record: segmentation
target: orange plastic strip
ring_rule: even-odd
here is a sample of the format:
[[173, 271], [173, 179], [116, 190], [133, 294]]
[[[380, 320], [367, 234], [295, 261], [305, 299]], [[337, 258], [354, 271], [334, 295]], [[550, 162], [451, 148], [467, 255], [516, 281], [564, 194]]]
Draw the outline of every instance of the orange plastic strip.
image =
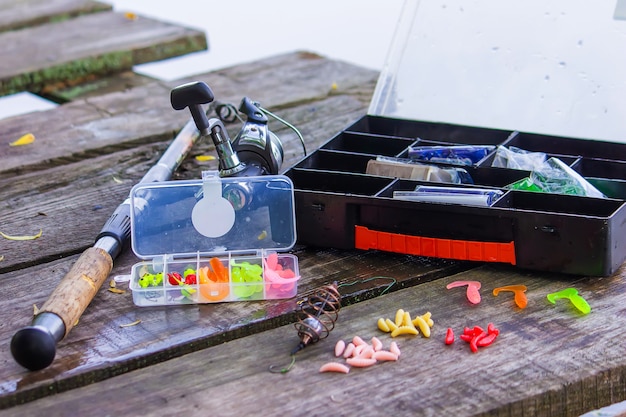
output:
[[514, 241], [507, 243], [471, 241], [463, 240], [444, 239], [375, 231], [366, 227], [356, 225], [355, 230], [355, 248], [364, 250], [373, 249], [391, 252], [422, 256], [452, 259], [477, 261], [498, 262], [516, 264]]

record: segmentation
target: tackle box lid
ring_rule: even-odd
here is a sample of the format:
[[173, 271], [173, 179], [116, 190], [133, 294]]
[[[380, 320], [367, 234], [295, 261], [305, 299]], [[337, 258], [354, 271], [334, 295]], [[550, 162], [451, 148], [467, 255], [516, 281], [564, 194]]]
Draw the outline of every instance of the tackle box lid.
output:
[[626, 0], [601, 0], [594, 2], [553, 1], [531, 0], [523, 2], [444, 0], [422, 1], [406, 0], [368, 111], [368, 115], [447, 123], [543, 134], [619, 142], [626, 142], [626, 124], [622, 122], [626, 102]]
[[295, 245], [296, 239], [294, 197], [293, 185], [290, 179], [283, 175], [225, 178], [220, 178], [217, 171], [204, 171], [202, 180], [185, 180], [147, 183], [139, 183], [133, 187], [130, 194], [131, 214], [131, 246], [135, 254], [142, 259], [170, 256], [174, 258], [186, 258], [200, 255], [239, 254], [267, 251], [288, 251]]

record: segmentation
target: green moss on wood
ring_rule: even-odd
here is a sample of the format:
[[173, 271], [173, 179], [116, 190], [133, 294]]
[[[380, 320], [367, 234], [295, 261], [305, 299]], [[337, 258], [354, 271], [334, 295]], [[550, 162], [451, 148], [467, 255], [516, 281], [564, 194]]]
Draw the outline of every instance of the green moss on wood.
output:
[[165, 43], [133, 51], [133, 60], [135, 64], [141, 64], [185, 55], [193, 52], [197, 52], [208, 48], [206, 37], [203, 34], [195, 36], [191, 36], [173, 41], [174, 42]]
[[32, 72], [23, 74], [2, 80], [0, 84], [0, 95], [5, 95], [25, 91], [38, 92], [47, 84], [76, 81], [91, 75], [104, 75], [132, 68], [133, 61], [131, 52], [116, 52], [89, 58], [77, 60], [67, 63], [46, 68]]
[[58, 83], [72, 84], [89, 76], [102, 76], [131, 69], [133, 65], [156, 61], [183, 55], [188, 53], [207, 49], [207, 42], [204, 34], [190, 36], [170, 42], [132, 51], [113, 52], [98, 56], [81, 59], [6, 78], [0, 81], [0, 95], [6, 95], [24, 91], [39, 92], [47, 85]]
[[72, 101], [79, 97], [85, 96], [106, 87], [108, 79], [103, 79], [95, 82], [85, 83], [73, 87], [67, 88], [61, 91], [54, 91], [53, 93], [55, 97], [63, 102], [67, 102]]

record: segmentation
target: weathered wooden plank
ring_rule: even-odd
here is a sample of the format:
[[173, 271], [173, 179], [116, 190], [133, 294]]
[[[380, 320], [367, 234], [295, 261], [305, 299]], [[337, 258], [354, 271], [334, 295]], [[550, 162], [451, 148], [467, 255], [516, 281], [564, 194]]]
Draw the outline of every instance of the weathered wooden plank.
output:
[[[4, 218], [3, 229], [14, 234], [32, 227], [44, 229], [42, 238], [27, 242], [0, 241], [0, 251], [6, 258], [0, 265], [5, 273], [1, 275], [4, 286], [19, 282], [18, 288], [29, 288], [26, 292], [6, 300], [4, 311], [22, 320], [18, 326], [0, 328], [0, 339], [8, 343], [16, 329], [29, 323], [31, 304], [41, 305], [73, 262], [74, 257], [46, 265], [22, 268], [80, 251], [89, 245], [114, 207], [127, 195], [130, 188], [157, 158], [167, 143], [157, 143], [133, 148], [3, 180], [0, 189], [0, 198], [4, 206], [0, 211]], [[120, 304], [121, 297], [103, 290], [80, 321], [86, 328], [97, 332], [87, 336], [77, 327], [70, 334], [76, 334], [76, 341], [68, 338], [53, 367], [59, 373], [57, 389], [62, 390], [73, 384], [79, 384], [139, 367], [225, 340], [275, 326], [288, 320], [294, 306], [294, 300], [276, 303], [240, 303], [230, 306], [233, 325], [214, 327], [225, 319], [224, 312], [213, 306], [198, 306], [189, 319], [181, 319], [180, 325], [172, 326], [161, 318], [163, 314], [172, 315], [171, 308], [137, 310], [127, 293]], [[299, 290], [304, 291], [333, 280], [345, 282], [393, 273], [398, 282], [394, 289], [437, 277], [457, 268], [460, 264], [390, 254], [298, 249], [294, 252], [299, 256], [302, 279]], [[312, 103], [297, 106], [280, 114], [301, 128], [310, 150], [362, 114], [365, 103], [337, 93]], [[6, 391], [8, 396], [3, 401], [16, 401], [50, 392], [47, 370], [42, 380], [36, 379], [12, 391], [10, 382], [0, 392]], [[124, 342], [124, 330], [117, 328], [115, 323], [122, 319], [133, 317], [138, 314], [147, 322], [162, 324], [139, 337]], [[373, 296], [389, 285], [390, 280], [382, 279], [350, 286], [347, 292], [349, 300], [357, 300]], [[199, 163], [191, 155], [179, 170], [177, 178], [198, 178], [202, 169], [216, 169], [215, 162]], [[294, 135], [289, 136], [276, 129], [283, 140], [287, 167], [301, 157], [300, 143]], [[89, 360], [90, 365], [74, 373], [76, 353], [83, 350], [96, 352]], [[126, 273], [137, 259], [127, 252], [117, 263], [113, 274]], [[27, 375], [16, 363], [0, 379], [9, 382]], [[201, 143], [193, 154], [215, 153], [212, 144]], [[190, 327], [190, 323], [201, 311], [207, 326]], [[182, 308], [177, 314], [188, 314], [190, 309]], [[310, 117], [315, 112], [321, 123]], [[107, 369], [110, 364], [119, 360], [119, 364]], [[55, 178], [55, 184], [50, 184], [49, 178]], [[6, 351], [6, 361], [12, 361]], [[160, 319], [150, 318], [156, 313]]]
[[17, 31], [11, 31], [0, 34], [0, 95], [27, 90], [35, 93], [43, 90], [47, 85], [59, 83], [74, 83], [93, 75], [103, 75], [130, 69], [134, 65], [168, 58], [207, 48], [206, 35], [201, 31], [143, 17], [128, 19], [123, 13], [109, 12], [100, 12], [81, 16], [68, 20], [46, 24]]
[[[361, 103], [360, 114], [364, 114], [377, 78], [377, 72], [306, 53], [293, 53], [270, 58], [244, 68], [239, 66], [170, 83], [154, 83], [124, 91], [68, 103], [50, 111], [18, 116], [0, 121], [0, 178], [56, 165], [87, 158], [142, 143], [170, 140], [189, 118], [188, 111], [173, 111], [169, 102], [169, 92], [174, 86], [193, 79], [207, 82], [212, 88], [218, 100], [238, 104], [243, 96], [247, 95], [280, 114], [280, 109], [300, 103], [311, 103], [301, 123], [308, 123], [309, 130], [302, 128], [304, 136], [313, 138], [314, 143], [330, 132], [323, 129], [325, 120], [317, 117], [320, 107], [312, 103], [333, 96], [341, 97], [352, 96], [355, 103]], [[37, 138], [33, 145], [22, 147], [10, 147], [6, 145], [29, 131]], [[334, 125], [336, 132], [345, 127], [356, 110], [351, 104], [348, 112], [332, 110], [342, 114], [341, 125]], [[337, 83], [338, 88], [333, 91], [332, 84]], [[291, 119], [297, 126], [300, 121]]]
[[[63, 145], [55, 164], [46, 164], [39, 170], [5, 172], [0, 182], [0, 211], [3, 232], [14, 234], [28, 234], [31, 229], [44, 230], [43, 236], [37, 240], [21, 242], [0, 240], [0, 253], [5, 257], [0, 265], [2, 288], [13, 296], [0, 302], [0, 312], [18, 318], [19, 322], [0, 323], [0, 343], [8, 343], [16, 330], [29, 323], [33, 303], [41, 306], [76, 257], [71, 255], [89, 246], [111, 212], [128, 194], [130, 188], [158, 158], [168, 142], [136, 144], [150, 139], [126, 139], [121, 131], [130, 127], [121, 123], [119, 114], [127, 118], [130, 108], [144, 127], [161, 115], [152, 105], [175, 117], [179, 126], [190, 116], [185, 112], [174, 112], [169, 105], [169, 87], [156, 83], [131, 91], [62, 106], [51, 113], [61, 126], [56, 126], [47, 150], [52, 153]], [[79, 323], [59, 348], [58, 356], [52, 367], [39, 373], [27, 373], [4, 351], [0, 360], [12, 364], [0, 371], [2, 404], [9, 405], [111, 376], [282, 324], [292, 319], [295, 301], [246, 303], [235, 303], [175, 308], [137, 309], [128, 292], [123, 296], [102, 289]], [[308, 54], [289, 54], [254, 65], [258, 80], [238, 67], [201, 77], [214, 87], [219, 97], [237, 103], [244, 93], [258, 100], [300, 128], [310, 152], [365, 112], [376, 78], [375, 72], [344, 64], [339, 64]], [[304, 292], [333, 280], [346, 283], [392, 274], [397, 281], [393, 289], [436, 278], [459, 268], [462, 264], [399, 255], [296, 248], [302, 277], [299, 290]], [[73, 132], [76, 127], [98, 122], [98, 114], [113, 118], [105, 125], [115, 132], [107, 132], [113, 139], [106, 145], [97, 145], [80, 157], [73, 156], [72, 140], [66, 141], [61, 125]], [[177, 174], [176, 179], [199, 178], [201, 169], [217, 169], [215, 162], [199, 163], [192, 156], [215, 152], [211, 143], [199, 143]], [[346, 299], [351, 302], [377, 295], [390, 284], [391, 279], [377, 279], [346, 286]], [[284, 170], [303, 156], [301, 146], [295, 134], [273, 121], [272, 128], [281, 137], [285, 150]], [[128, 338], [126, 329], [117, 327], [120, 323], [133, 321], [135, 317], [157, 326]], [[270, 71], [293, 75], [281, 79], [295, 84], [290, 94], [276, 92], [276, 84], [262, 72]], [[128, 273], [136, 257], [127, 251], [116, 263], [113, 274]], [[173, 137], [176, 131], [161, 124], [152, 130], [156, 135]], [[36, 148], [26, 146], [24, 158], [31, 156]], [[318, 75], [303, 88], [296, 87], [314, 75]], [[228, 127], [233, 136], [239, 128], [237, 124]], [[329, 85], [338, 81], [340, 87], [333, 91]], [[63, 118], [74, 115], [71, 124]], [[78, 140], [79, 147], [86, 142]]]
[[[3, 219], [0, 231], [13, 235], [30, 235], [42, 230], [44, 235], [38, 240], [19, 242], [0, 239], [0, 252], [5, 258], [0, 264], [0, 273], [78, 252], [91, 244], [109, 215], [128, 194], [131, 188], [158, 158], [167, 145], [166, 142], [137, 147], [17, 176], [6, 175], [5, 179], [0, 179], [0, 215]], [[346, 125], [348, 120], [355, 120], [363, 110], [363, 103], [348, 96], [334, 95], [318, 102], [295, 107], [285, 112], [284, 117], [297, 125], [303, 133], [307, 147], [312, 150]], [[201, 154], [215, 155], [214, 146], [208, 141], [201, 141], [183, 164], [175, 178], [185, 179], [200, 178], [202, 170], [217, 169], [217, 161], [199, 162], [193, 156]], [[303, 153], [300, 141], [293, 132], [277, 124], [276, 132], [282, 140], [285, 152], [284, 170], [301, 158]], [[313, 111], [321, 118], [319, 122], [309, 119]], [[231, 126], [232, 136], [239, 129], [239, 124]], [[69, 219], [81, 218], [78, 223]], [[54, 178], [56, 183], [50, 184], [50, 178]]]
[[[0, 238], [0, 253], [4, 258], [0, 265], [0, 273], [48, 261], [76, 253], [93, 244], [95, 237], [110, 215], [127, 196], [131, 188], [149, 168], [150, 161], [157, 157], [160, 148], [146, 145], [141, 147], [72, 164], [53, 168], [2, 181], [2, 199], [0, 206], [2, 221], [0, 231], [12, 235], [30, 235], [42, 231], [42, 238], [29, 241], [12, 241]], [[54, 184], [49, 183], [54, 177]]]
[[[175, 357], [292, 322], [297, 299], [147, 308], [140, 308], [134, 305], [129, 290], [124, 294], [114, 294], [102, 288], [81, 318], [79, 323], [58, 346], [56, 359], [51, 366], [40, 372], [28, 372], [13, 360], [8, 349], [0, 350], [0, 361], [5, 364], [0, 370], [0, 408], [4, 408], [154, 364]], [[301, 295], [319, 286], [336, 280], [346, 285], [342, 288], [348, 302], [354, 302], [373, 297], [388, 289], [393, 290], [441, 277], [459, 269], [460, 264], [378, 252], [345, 251], [296, 248], [293, 252], [299, 259], [301, 278], [298, 291]], [[1, 299], [0, 343], [9, 346], [12, 335], [20, 328], [29, 324], [32, 318], [33, 304], [41, 306], [77, 257], [70, 257], [62, 260], [2, 274], [2, 289], [12, 297]], [[131, 265], [139, 260], [127, 251], [117, 261], [111, 276], [129, 273]], [[124, 329], [119, 325], [141, 320], [142, 325]]]
[[[4, 146], [2, 150], [17, 156], [15, 160], [33, 161], [34, 172], [17, 175], [15, 171], [6, 173], [0, 181], [0, 214], [3, 232], [14, 235], [34, 234], [41, 229], [45, 236], [34, 241], [18, 242], [0, 239], [0, 253], [5, 258], [0, 264], [0, 271], [4, 272], [78, 252], [89, 246], [112, 211], [128, 194], [129, 190], [158, 158], [168, 143], [159, 143], [153, 147], [140, 147], [119, 153], [120, 148], [136, 146], [135, 142], [150, 141], [154, 136], [169, 141], [177, 132], [170, 126], [181, 126], [189, 116], [184, 112], [173, 111], [169, 104], [169, 90], [157, 82], [149, 86], [77, 103], [69, 104], [48, 112], [10, 119], [5, 134], [17, 136], [26, 132], [11, 130], [27, 128], [38, 136], [34, 145], [11, 148]], [[294, 100], [301, 101], [308, 96], [311, 102], [280, 114], [300, 128], [310, 151], [364, 112], [365, 101], [354, 99], [347, 93], [330, 95], [314, 90], [312, 95], [294, 87]], [[216, 163], [199, 163], [192, 156], [199, 154], [215, 154], [212, 143], [200, 142], [180, 169], [177, 178], [199, 178], [202, 169], [217, 169]], [[293, 132], [287, 131], [278, 124], [272, 124], [282, 139], [285, 150], [284, 170], [303, 156], [300, 144]], [[325, 59], [310, 60], [310, 56], [296, 54], [268, 60], [291, 74], [289, 63], [299, 67], [303, 61], [317, 63], [333, 68]], [[265, 102], [283, 105], [289, 100], [287, 95], [275, 97], [257, 83], [249, 90], [252, 97], [261, 97]], [[375, 77], [374, 71], [363, 71], [353, 66], [344, 66], [342, 70], [366, 74], [369, 80], [360, 87], [371, 94]], [[206, 76], [211, 85], [223, 86], [233, 82], [223, 74]], [[239, 101], [243, 93], [232, 86], [233, 93]], [[58, 166], [44, 161], [52, 155]], [[238, 124], [230, 127], [232, 135], [236, 133]], [[81, 147], [89, 150], [76, 157]], [[99, 145], [95, 138], [104, 140], [104, 145]], [[95, 137], [84, 137], [87, 130]], [[319, 75], [334, 73], [320, 70]], [[66, 220], [80, 217], [80, 222]], [[8, 159], [1, 158], [6, 168]]]
[[66, 20], [79, 15], [112, 10], [112, 6], [106, 3], [92, 0], [4, 0], [0, 5], [0, 32], [11, 30], [15, 30], [51, 22]]
[[136, 73], [132, 71], [124, 71], [119, 73], [115, 73], [104, 77], [99, 77], [93, 76], [83, 82], [71, 86], [63, 84], [62, 86], [52, 85], [45, 88], [40, 94], [43, 97], [56, 103], [65, 103], [76, 100], [92, 98], [116, 92], [124, 91], [149, 84], [154, 82], [153, 78]]
[[[609, 278], [577, 278], [548, 274], [529, 274], [510, 267], [491, 265], [405, 289], [343, 308], [336, 326], [328, 338], [299, 352], [295, 365], [289, 373], [275, 374], [268, 371], [270, 365], [288, 365], [290, 352], [298, 340], [293, 326], [285, 326], [232, 341], [115, 378], [6, 410], [7, 415], [74, 412], [80, 414], [163, 415], [165, 404], [170, 415], [192, 415], [207, 410], [226, 416], [254, 415], [260, 410], [270, 410], [277, 415], [305, 414], [313, 416], [378, 415], [526, 416], [530, 415], [573, 416], [626, 399], [626, 346], [623, 342], [622, 318], [626, 315], [626, 269]], [[356, 334], [367, 340], [377, 335], [387, 348], [392, 340], [398, 342], [403, 353], [398, 362], [381, 363], [366, 369], [352, 368], [349, 374], [319, 374], [318, 369], [324, 363], [335, 359], [332, 348], [337, 340], [351, 340]], [[431, 337], [405, 336], [393, 339], [376, 328], [378, 317], [393, 317], [399, 307], [415, 315], [430, 311], [435, 323]], [[486, 325], [492, 321], [501, 332], [494, 344], [473, 354], [466, 343], [459, 340], [458, 335], [465, 326]], [[564, 299], [553, 305], [546, 301], [546, 295], [566, 287], [576, 287], [592, 306], [591, 315], [581, 315]], [[446, 285], [455, 280], [477, 280], [483, 283], [480, 305], [469, 305], [462, 289], [446, 290]], [[527, 285], [528, 307], [522, 310], [514, 305], [511, 294], [490, 295], [493, 288], [511, 284]], [[448, 326], [457, 331], [457, 339], [452, 346], [444, 346], [443, 339]], [[128, 332], [141, 332], [145, 324]]]

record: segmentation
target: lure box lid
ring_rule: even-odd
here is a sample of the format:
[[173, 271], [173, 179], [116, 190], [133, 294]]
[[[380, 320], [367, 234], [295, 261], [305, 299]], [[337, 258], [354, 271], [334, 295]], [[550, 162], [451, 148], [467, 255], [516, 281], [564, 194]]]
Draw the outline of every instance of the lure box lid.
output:
[[591, 3], [562, 0], [550, 1], [532, 0], [513, 4], [492, 0], [469, 2], [462, 0], [408, 1], [404, 5], [368, 111], [369, 115], [454, 124], [612, 142], [626, 142], [626, 124], [622, 121], [626, 101], [626, 17], [620, 3], [613, 0], [601, 0]]
[[[367, 114], [341, 131], [285, 172], [294, 182], [298, 239], [302, 244], [343, 248], [373, 249], [429, 257], [506, 263], [529, 269], [599, 276], [614, 274], [626, 258], [626, 127], [622, 117], [626, 102], [626, 49], [626, 22], [611, 0], [594, 3], [532, 0], [514, 5], [493, 0], [475, 2], [439, 0], [424, 2], [407, 0]], [[462, 186], [499, 190], [503, 195], [491, 206], [481, 207], [455, 203], [404, 201], [394, 198], [395, 192], [412, 192], [419, 186], [436, 184], [430, 178], [406, 179], [395, 175], [370, 173], [368, 165], [379, 157], [407, 158], [411, 146], [454, 146], [458, 145], [487, 145], [519, 148], [532, 152], [542, 152], [559, 159], [609, 198], [601, 198], [511, 190], [507, 186], [529, 176], [529, 171], [493, 167], [494, 152], [469, 166], [463, 166], [475, 183]], [[444, 169], [459, 167], [445, 164], [433, 164]]]
[[[288, 177], [280, 175], [236, 178], [221, 178], [213, 171], [203, 173], [203, 180], [140, 183], [133, 187], [130, 194], [131, 212], [131, 243], [134, 253], [144, 261], [133, 266], [130, 282], [135, 304], [143, 306], [293, 297], [296, 293], [296, 281], [299, 277], [297, 258], [285, 252], [291, 249], [296, 241], [293, 184]], [[276, 268], [289, 271], [289, 277], [277, 276]], [[189, 273], [195, 278], [186, 285], [183, 280]], [[175, 272], [177, 278], [167, 279]], [[218, 274], [223, 272], [223, 279], [219, 279]]]
[[163, 256], [178, 258], [223, 254], [248, 254], [260, 251], [286, 251], [292, 248], [296, 241], [294, 205], [293, 200], [293, 184], [288, 177], [279, 175], [237, 178], [221, 178], [210, 173], [202, 180], [158, 182], [135, 185], [131, 191], [131, 239], [133, 252], [140, 258], [147, 259]]

